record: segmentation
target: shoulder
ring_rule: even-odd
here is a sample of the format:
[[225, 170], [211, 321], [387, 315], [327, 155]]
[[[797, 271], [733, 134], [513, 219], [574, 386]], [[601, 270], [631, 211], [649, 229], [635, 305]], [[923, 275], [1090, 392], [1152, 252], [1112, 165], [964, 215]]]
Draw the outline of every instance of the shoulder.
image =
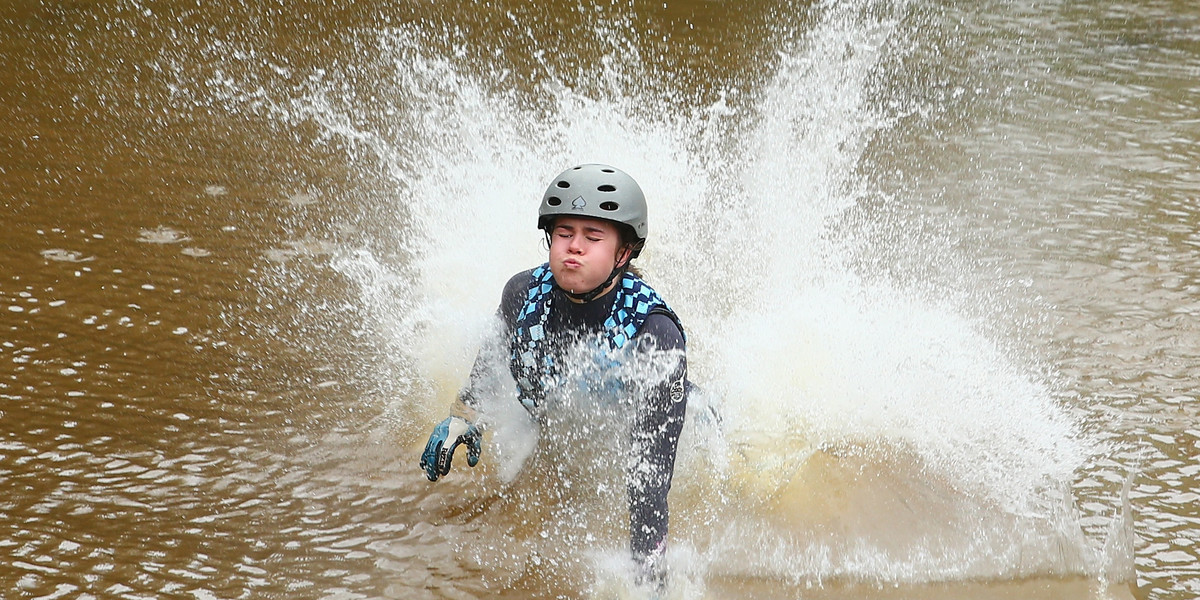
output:
[[503, 293], [506, 298], [514, 294], [523, 294], [528, 288], [534, 269], [528, 269], [515, 274], [506, 282]]
[[658, 305], [651, 308], [637, 334], [638, 337], [651, 338], [655, 341], [657, 347], [663, 349], [683, 349], [685, 345], [685, 334], [677, 315], [668, 307], [654, 288], [637, 273], [630, 272], [625, 275], [624, 283], [636, 289], [640, 288], [640, 293], [657, 298]]
[[500, 317], [511, 326], [515, 323], [518, 314], [524, 303], [534, 269], [527, 269], [513, 275], [504, 286], [498, 311]]
[[657, 348], [662, 349], [685, 349], [685, 339], [682, 326], [674, 314], [666, 310], [654, 310], [647, 316], [637, 336], [653, 339]]

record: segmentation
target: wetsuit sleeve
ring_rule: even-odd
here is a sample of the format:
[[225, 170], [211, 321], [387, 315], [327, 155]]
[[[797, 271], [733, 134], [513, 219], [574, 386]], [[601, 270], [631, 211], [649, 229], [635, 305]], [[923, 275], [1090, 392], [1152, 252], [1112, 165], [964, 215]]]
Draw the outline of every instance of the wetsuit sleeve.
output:
[[511, 337], [516, 325], [518, 314], [524, 303], [528, 291], [533, 269], [518, 273], [509, 279], [504, 288], [496, 316], [504, 325], [503, 329], [505, 334]]
[[480, 401], [479, 390], [483, 389], [482, 383], [498, 375], [498, 370], [506, 368], [507, 362], [506, 358], [507, 342], [512, 336], [518, 313], [524, 301], [532, 271], [527, 270], [513, 276], [505, 285], [495, 316], [497, 325], [483, 342], [477, 354], [466, 386], [460, 391], [458, 399], [466, 407], [473, 410], [477, 409]]
[[631, 434], [634, 454], [629, 473], [629, 487], [631, 548], [635, 558], [641, 560], [664, 548], [669, 518], [667, 499], [673, 475], [674, 464], [686, 409], [685, 381], [687, 369], [683, 334], [675, 320], [666, 314], [651, 313], [638, 335], [640, 351], [646, 351], [651, 360], [665, 360], [664, 368], [669, 374], [662, 380], [651, 385], [642, 399]]

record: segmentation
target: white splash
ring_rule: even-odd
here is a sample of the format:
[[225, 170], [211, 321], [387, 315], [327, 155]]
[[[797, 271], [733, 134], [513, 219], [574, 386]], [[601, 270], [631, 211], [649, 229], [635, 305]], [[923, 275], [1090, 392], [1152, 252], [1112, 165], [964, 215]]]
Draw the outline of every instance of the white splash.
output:
[[[338, 86], [322, 87], [278, 110], [318, 123], [331, 139], [340, 139], [371, 156], [394, 181], [393, 192], [368, 191], [363, 220], [377, 221], [363, 247], [336, 255], [332, 263], [358, 289], [365, 325], [375, 331], [392, 363], [378, 378], [397, 382], [399, 411], [413, 423], [426, 424], [446, 410], [466, 377], [508, 277], [545, 259], [535, 221], [536, 203], [551, 176], [574, 163], [603, 162], [623, 168], [641, 183], [651, 204], [650, 239], [640, 264], [687, 326], [691, 372], [720, 414], [730, 453], [729, 470], [715, 475], [737, 482], [716, 499], [690, 498], [680, 504], [713, 504], [694, 511], [737, 519], [744, 500], [793, 507], [803, 495], [801, 474], [815, 469], [816, 455], [854, 447], [868, 468], [904, 455], [906, 490], [921, 490], [921, 478], [954, 497], [929, 504], [931, 512], [952, 501], [979, 523], [977, 529], [910, 538], [891, 548], [862, 539], [814, 540], [798, 549], [765, 524], [767, 512], [729, 525], [729, 536], [709, 540], [709, 556], [751, 554], [744, 540], [771, 540], [773, 554], [746, 562], [746, 568], [813, 578], [840, 576], [893, 581], [1021, 574], [1032, 568], [1075, 572], [1085, 560], [1056, 556], [1055, 542], [1080, 546], [1064, 486], [1091, 450], [1040, 374], [1009, 355], [990, 327], [974, 322], [945, 297], [970, 296], [971, 290], [911, 289], [883, 274], [850, 267], [850, 253], [899, 242], [885, 237], [863, 241], [836, 224], [845, 211], [867, 200], [888, 202], [885, 192], [871, 187], [865, 148], [888, 130], [893, 108], [879, 104], [890, 86], [904, 86], [904, 73], [882, 73], [883, 57], [906, 31], [903, 3], [821, 3], [816, 26], [783, 54], [774, 77], [750, 99], [687, 108], [627, 85], [642, 73], [626, 52], [605, 61], [611, 93], [576, 90], [549, 74], [537, 90], [497, 88], [496, 73], [426, 49], [425, 32], [416, 26], [390, 31], [379, 39], [379, 57], [395, 70], [382, 95], [394, 98], [396, 129], [366, 125], [336, 94]], [[524, 457], [529, 437], [508, 414], [496, 432], [501, 456]], [[700, 474], [681, 473], [681, 489], [703, 485]], [[502, 465], [502, 480], [514, 478], [520, 459]], [[1004, 530], [1013, 523], [1040, 526], [1034, 534]], [[837, 460], [824, 473], [837, 479]]]

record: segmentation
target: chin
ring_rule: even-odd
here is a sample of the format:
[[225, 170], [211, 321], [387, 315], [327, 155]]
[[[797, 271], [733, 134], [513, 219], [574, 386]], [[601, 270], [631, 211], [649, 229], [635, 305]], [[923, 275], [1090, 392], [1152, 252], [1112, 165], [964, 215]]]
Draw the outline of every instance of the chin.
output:
[[563, 279], [557, 279], [559, 287], [560, 287], [572, 293], [581, 294], [589, 291], [595, 287], [595, 285], [588, 287], [586, 283], [572, 277], [568, 277]]
[[570, 290], [574, 286], [580, 285], [580, 279], [577, 273], [562, 266], [556, 268], [552, 267], [551, 270], [559, 287]]

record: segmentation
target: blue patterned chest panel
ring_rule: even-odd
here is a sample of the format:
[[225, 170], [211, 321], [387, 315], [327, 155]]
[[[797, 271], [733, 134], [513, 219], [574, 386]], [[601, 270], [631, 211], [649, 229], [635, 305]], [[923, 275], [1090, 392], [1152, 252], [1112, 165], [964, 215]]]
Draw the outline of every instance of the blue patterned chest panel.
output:
[[[558, 381], [558, 374], [547, 341], [546, 323], [553, 308], [553, 290], [555, 285], [552, 273], [547, 262], [532, 272], [524, 304], [518, 314], [511, 346], [510, 369], [517, 383], [520, 400], [528, 409], [535, 408], [548, 390]], [[656, 310], [673, 316], [673, 312], [651, 287], [638, 277], [627, 272], [622, 278], [616, 292], [611, 311], [604, 324], [606, 347], [597, 347], [598, 360], [624, 348], [640, 329], [649, 315]]]

